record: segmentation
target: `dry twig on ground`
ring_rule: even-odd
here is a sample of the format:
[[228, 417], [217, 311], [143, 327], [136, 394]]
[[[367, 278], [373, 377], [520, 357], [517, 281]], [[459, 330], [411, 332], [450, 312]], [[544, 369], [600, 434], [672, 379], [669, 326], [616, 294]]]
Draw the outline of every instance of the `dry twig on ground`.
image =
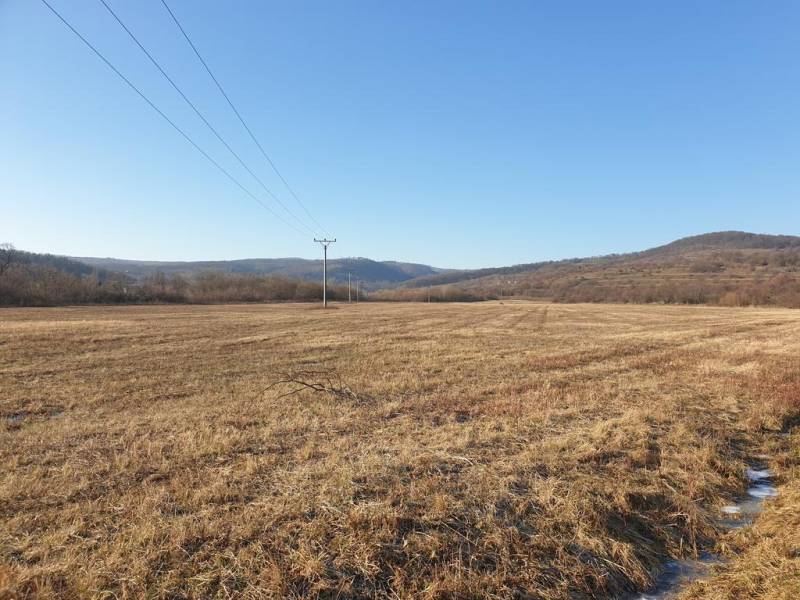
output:
[[340, 375], [335, 369], [324, 367], [316, 368], [298, 368], [288, 372], [283, 372], [278, 375], [278, 379], [265, 388], [264, 392], [282, 386], [291, 386], [289, 390], [279, 395], [278, 398], [290, 396], [305, 390], [321, 393], [341, 399], [356, 401], [364, 401], [364, 396], [356, 393], [343, 381]]

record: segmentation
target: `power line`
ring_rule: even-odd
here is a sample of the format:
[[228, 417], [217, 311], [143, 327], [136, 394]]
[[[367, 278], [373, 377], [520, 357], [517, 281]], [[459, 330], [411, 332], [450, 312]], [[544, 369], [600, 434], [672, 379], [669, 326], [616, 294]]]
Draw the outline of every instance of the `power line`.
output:
[[176, 16], [167, 4], [165, 0], [160, 0], [183, 35], [186, 40], [225, 99], [242, 125], [267, 161], [296, 201], [300, 205], [311, 220], [327, 235], [329, 235], [322, 225], [316, 220], [280, 172], [276, 166], [243, 118], [238, 110], [208, 65]]
[[100, 0], [110, 14], [131, 38], [176, 91], [215, 136], [235, 158], [239, 163], [260, 185], [268, 195], [272, 198], [293, 218], [313, 235], [317, 233], [292, 212], [266, 185], [249, 167], [222, 136], [213, 126], [162, 67], [159, 63], [125, 24], [105, 0]]
[[124, 75], [94, 46], [79, 32], [46, 0], [41, 0], [44, 5], [120, 78], [133, 90], [174, 129], [199, 152], [231, 181], [251, 198], [285, 224], [293, 229], [301, 235], [307, 235], [293, 224], [287, 221], [279, 214], [253, 194], [203, 149], [186, 133], [162, 111], [141, 91]]

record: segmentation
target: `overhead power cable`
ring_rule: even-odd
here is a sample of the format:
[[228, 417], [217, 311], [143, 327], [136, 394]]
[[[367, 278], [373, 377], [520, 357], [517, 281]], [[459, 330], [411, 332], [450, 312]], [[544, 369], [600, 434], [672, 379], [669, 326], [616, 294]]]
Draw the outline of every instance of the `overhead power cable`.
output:
[[218, 80], [176, 16], [165, 0], [160, 0], [205, 69], [228, 104], [263, 156], [283, 183], [294, 199], [312, 221], [327, 235], [329, 235], [321, 224], [317, 221], [286, 180], [254, 134]]
[[137, 45], [186, 103], [214, 135], [234, 157], [238, 162], [259, 184], [268, 195], [274, 200], [298, 223], [312, 234], [316, 235], [315, 231], [288, 208], [266, 185], [250, 168], [201, 112], [169, 75], [160, 64], [114, 11], [106, 0], [100, 0], [106, 9]]
[[285, 224], [293, 229], [301, 235], [306, 236], [304, 232], [285, 219], [251, 192], [204, 150], [186, 133], [160, 109], [137, 87], [124, 75], [93, 45], [79, 32], [46, 0], [41, 0], [44, 5], [120, 78], [134, 91], [175, 130], [221, 172], [247, 195]]

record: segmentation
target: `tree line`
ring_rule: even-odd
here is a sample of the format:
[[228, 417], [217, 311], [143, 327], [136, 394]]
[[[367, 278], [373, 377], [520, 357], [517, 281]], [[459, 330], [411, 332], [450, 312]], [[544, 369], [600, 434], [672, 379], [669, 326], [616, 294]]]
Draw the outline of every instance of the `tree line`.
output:
[[791, 308], [800, 308], [800, 277], [785, 273], [736, 283], [729, 282], [692, 280], [653, 282], [643, 281], [626, 285], [612, 286], [596, 280], [587, 280], [555, 287], [550, 295], [553, 301], [567, 303], [588, 302], [643, 303], [685, 304], [714, 304], [726, 306], [777, 306]]
[[[0, 306], [52, 306], [76, 304], [171, 303], [281, 302], [309, 302], [322, 300], [322, 283], [278, 276], [260, 276], [207, 271], [190, 277], [178, 274], [155, 273], [140, 280], [135, 280], [121, 273], [96, 269], [69, 259], [20, 251], [5, 243], [0, 248]], [[348, 291], [346, 286], [328, 285], [328, 296], [334, 300], [347, 299]]]

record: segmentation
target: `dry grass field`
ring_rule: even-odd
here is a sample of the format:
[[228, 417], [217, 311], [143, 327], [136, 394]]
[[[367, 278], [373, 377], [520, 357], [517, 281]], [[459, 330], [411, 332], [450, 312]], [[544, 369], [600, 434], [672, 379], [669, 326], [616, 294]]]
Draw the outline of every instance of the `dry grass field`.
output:
[[[100, 307], [1, 310], [0, 328], [0, 598], [505, 598], [552, 599], [613, 598], [646, 585], [667, 557], [691, 554], [725, 540], [715, 525], [719, 507], [745, 490], [744, 461], [763, 451], [777, 457], [782, 496], [769, 505], [746, 546], [726, 543], [732, 553], [752, 550], [797, 515], [799, 502], [788, 439], [776, 433], [792, 424], [800, 404], [800, 312], [780, 309], [496, 303], [472, 304], [345, 304], [326, 311], [309, 305]], [[785, 587], [797, 570], [796, 540], [758, 554], [779, 553], [763, 580], [744, 582], [768, 593]], [[693, 598], [734, 598], [731, 572], [689, 591]], [[288, 378], [324, 386], [320, 391], [279, 382]]]

